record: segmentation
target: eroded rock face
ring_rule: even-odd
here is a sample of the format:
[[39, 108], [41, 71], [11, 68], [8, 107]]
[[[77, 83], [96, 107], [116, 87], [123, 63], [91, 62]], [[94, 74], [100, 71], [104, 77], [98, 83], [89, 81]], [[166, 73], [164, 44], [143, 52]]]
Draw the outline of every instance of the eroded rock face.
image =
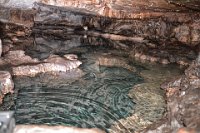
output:
[[193, 62], [191, 61], [195, 60], [198, 54], [192, 49], [189, 48], [185, 46], [176, 46], [176, 44], [172, 44], [160, 46], [155, 45], [157, 44], [151, 43], [147, 43], [144, 45], [145, 44], [141, 44], [135, 45], [135, 46], [130, 52], [130, 57], [132, 57], [142, 61], [159, 62], [157, 63], [165, 64], [176, 63], [184, 66], [188, 66]]
[[5, 95], [9, 93], [13, 93], [14, 91], [13, 92], [14, 86], [14, 84], [12, 80], [11, 74], [7, 71], [0, 71], [0, 103], [1, 105], [4, 95]]
[[200, 40], [200, 28], [199, 24], [196, 23], [198, 22], [194, 22], [191, 26], [185, 25], [178, 26], [178, 27], [174, 29], [175, 35], [175, 36], [178, 40], [179, 41], [185, 44], [193, 46], [198, 45]]
[[[164, 0], [157, 1], [155, 0], [150, 0], [142, 1], [138, 2], [137, 0], [129, 0], [125, 1], [119, 0], [115, 1], [107, 0], [98, 1], [100, 0], [95, 1], [93, 0], [20, 0], [22, 1], [14, 0], [2, 0], [0, 4], [10, 7], [18, 7], [29, 8], [33, 7], [34, 2], [39, 2], [47, 4], [52, 5], [63, 7], [74, 7], [78, 8], [87, 9], [100, 15], [112, 17], [125, 18], [132, 18], [140, 16], [148, 15], [148, 13], [136, 14], [139, 10], [150, 11], [148, 10], [157, 11], [171, 11], [169, 10], [175, 11], [179, 10], [180, 11], [185, 11], [187, 8], [183, 6], [182, 7], [177, 4], [173, 4], [176, 3], [184, 3], [185, 5], [185, 2], [176, 2], [172, 3], [173, 1], [168, 2]], [[197, 1], [196, 3], [190, 1], [190, 5], [196, 6], [195, 7], [195, 9], [199, 9], [197, 8], [199, 4]], [[169, 3], [171, 2], [172, 4]]]
[[[162, 87], [166, 90], [167, 94], [168, 117], [168, 119], [165, 123], [160, 125], [161, 126], [157, 126], [157, 129], [147, 131], [147, 133], [161, 132], [172, 133], [177, 132], [181, 133], [188, 130], [189, 131], [194, 132], [196, 133], [200, 131], [200, 116], [199, 112], [200, 108], [200, 98], [199, 100], [200, 94], [200, 74], [199, 76], [200, 70], [200, 65], [199, 61], [200, 55], [197, 60], [191, 64], [191, 66], [185, 71], [185, 75], [178, 79], [179, 80], [174, 80], [167, 84], [163, 84]], [[181, 128], [184, 127], [186, 128]]]
[[[58, 33], [63, 34], [67, 32], [76, 32], [78, 28], [78, 34], [84, 32], [84, 26], [88, 31], [95, 30], [110, 34], [102, 34], [98, 36], [120, 38], [124, 38], [128, 40], [132, 37], [140, 38], [144, 38], [148, 40], [162, 44], [165, 42], [170, 42], [174, 43], [176, 42], [193, 47], [197, 47], [200, 42], [199, 32], [200, 34], [199, 22], [200, 14], [197, 12], [193, 12], [185, 6], [180, 6], [180, 3], [187, 3], [184, 1], [171, 1], [159, 0], [161, 1], [153, 0], [147, 0], [143, 2], [139, 2], [135, 0], [124, 1], [120, 0], [116, 1], [105, 0], [101, 1], [83, 0], [84, 1], [76, 0], [39, 0], [33, 0], [16, 2], [18, 0], [3, 0], [1, 4], [0, 12], [1, 16], [0, 21], [8, 23], [12, 23], [25, 26], [31, 28], [35, 23], [35, 29], [39, 28], [41, 31], [50, 32], [47, 34], [56, 34]], [[199, 6], [199, 2], [193, 1], [187, 2], [195, 6], [195, 10]], [[13, 33], [11, 39], [15, 41], [19, 38]], [[27, 9], [30, 5], [31, 9]], [[46, 29], [54, 29], [50, 31]], [[33, 4], [35, 2], [42, 2], [38, 3]]]

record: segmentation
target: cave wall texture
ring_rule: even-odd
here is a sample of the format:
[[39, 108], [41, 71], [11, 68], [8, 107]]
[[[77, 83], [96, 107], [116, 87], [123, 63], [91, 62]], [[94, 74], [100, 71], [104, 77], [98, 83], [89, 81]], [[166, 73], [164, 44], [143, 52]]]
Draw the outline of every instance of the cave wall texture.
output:
[[[168, 41], [175, 43], [176, 42], [191, 46], [197, 46], [200, 42], [200, 15], [199, 11], [200, 7], [200, 3], [198, 0], [182, 1], [178, 0], [174, 1], [160, 0], [147, 0], [140, 2], [136, 0], [114, 0], [116, 1], [108, 0], [95, 0], [90, 0], [21, 0], [22, 1], [14, 0], [5, 0], [1, 1], [0, 5], [4, 5], [0, 9], [1, 21], [24, 25], [28, 27], [32, 27], [34, 23], [38, 23], [52, 25], [59, 25], [80, 27], [87, 26], [91, 30], [95, 30], [100, 31], [105, 33], [109, 33], [134, 37], [142, 37], [153, 41], [157, 41], [161, 43]], [[51, 6], [47, 6], [42, 4], [53, 5]]]
[[[198, 60], [194, 61], [200, 50], [200, 0], [145, 0], [141, 1], [137, 0], [1, 0], [0, 3], [0, 37], [8, 40], [3, 42], [4, 46], [3, 53], [7, 52], [10, 45], [23, 38], [27, 39], [31, 34], [33, 32], [38, 32], [50, 35], [56, 35], [60, 37], [66, 37], [67, 33], [72, 32], [84, 33], [87, 31], [89, 35], [98, 35], [115, 40], [130, 40], [134, 42], [132, 48], [134, 56], [138, 56], [147, 59], [147, 56], [141, 55], [145, 53], [149, 56], [154, 54], [156, 52], [150, 53], [156, 49], [163, 52], [157, 53], [157, 56], [164, 56], [167, 51], [166, 58], [168, 62], [190, 65], [183, 76], [179, 79], [171, 82], [163, 87], [167, 92], [168, 114], [168, 118], [144, 131], [145, 132], [175, 132], [184, 133], [184, 131], [188, 130], [188, 132], [198, 132], [200, 129], [199, 120], [200, 116], [198, 111], [200, 103], [199, 98], [199, 90], [200, 86], [199, 73], [200, 72]], [[28, 44], [23, 41], [26, 46]], [[187, 129], [180, 127], [186, 127]]]

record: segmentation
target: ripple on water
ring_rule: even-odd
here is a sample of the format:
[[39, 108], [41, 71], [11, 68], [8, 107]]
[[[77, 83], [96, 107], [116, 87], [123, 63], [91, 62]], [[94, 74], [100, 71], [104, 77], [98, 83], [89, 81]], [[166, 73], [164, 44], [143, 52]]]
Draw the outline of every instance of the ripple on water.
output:
[[100, 66], [98, 71], [93, 70], [88, 68], [94, 66], [95, 61], [92, 63], [85, 58], [84, 65], [82, 68], [85, 73], [82, 77], [69, 82], [69, 80], [61, 79], [57, 80], [49, 76], [42, 75], [44, 76], [28, 77], [20, 77], [15, 79], [15, 83], [19, 89], [18, 94], [15, 101], [16, 118], [17, 124], [38, 124], [61, 125], [65, 125], [81, 127], [87, 128], [94, 127], [100, 128], [106, 130], [108, 130], [111, 125], [112, 124], [120, 119], [127, 117], [131, 115], [131, 111], [134, 107], [134, 103], [128, 95], [129, 90], [136, 84], [140, 83], [144, 80], [140, 76], [135, 73], [130, 71], [123, 68], [115, 67], [106, 67]]

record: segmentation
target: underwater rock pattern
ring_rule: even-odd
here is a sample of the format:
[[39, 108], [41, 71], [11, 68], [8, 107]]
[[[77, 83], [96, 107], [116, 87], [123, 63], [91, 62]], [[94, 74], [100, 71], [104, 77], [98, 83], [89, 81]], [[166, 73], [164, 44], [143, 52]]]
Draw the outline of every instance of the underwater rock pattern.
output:
[[134, 72], [136, 72], [136, 68], [133, 66], [129, 65], [129, 63], [126, 59], [116, 55], [112, 55], [111, 53], [100, 53], [98, 52], [93, 55], [93, 59], [96, 60], [95, 65], [103, 66], [108, 67], [117, 67], [121, 68], [120, 67], [128, 70]]
[[0, 71], [0, 104], [2, 104], [3, 99], [4, 95], [8, 94], [9, 93], [13, 93], [14, 91], [14, 85], [11, 75], [8, 71]]
[[75, 79], [65, 78], [64, 72], [61, 77], [57, 79], [57, 76], [52, 75], [47, 76], [47, 73], [39, 74], [34, 77], [15, 77], [16, 88], [18, 88], [16, 103], [15, 107], [16, 109], [16, 117], [17, 123], [22, 124], [40, 124], [59, 125], [78, 126], [76, 127], [90, 128], [94, 127], [102, 129], [108, 131], [111, 124], [119, 119], [130, 115], [131, 111], [134, 107], [134, 103], [128, 96], [128, 92], [134, 85], [143, 81], [142, 78], [135, 73], [126, 69], [119, 67], [105, 67], [98, 65], [94, 65], [96, 61], [90, 52], [85, 53], [83, 52], [80, 57], [83, 63], [81, 67], [85, 74], [80, 78]]
[[111, 133], [127, 133], [124, 129], [120, 127], [119, 121], [121, 123], [132, 133], [135, 133], [140, 132], [144, 129], [156, 122], [162, 118], [165, 117], [166, 109], [165, 96], [164, 91], [160, 89], [160, 84], [172, 77], [176, 77], [182, 73], [178, 68], [171, 66], [163, 66], [163, 67], [151, 64], [145, 64], [147, 63], [143, 64], [147, 69], [141, 70], [140, 74], [142, 78], [143, 76], [145, 83], [140, 84], [136, 85], [130, 90], [128, 95], [131, 97], [136, 104], [134, 109], [132, 115], [123, 119], [121, 119], [117, 122], [114, 123], [111, 128]]

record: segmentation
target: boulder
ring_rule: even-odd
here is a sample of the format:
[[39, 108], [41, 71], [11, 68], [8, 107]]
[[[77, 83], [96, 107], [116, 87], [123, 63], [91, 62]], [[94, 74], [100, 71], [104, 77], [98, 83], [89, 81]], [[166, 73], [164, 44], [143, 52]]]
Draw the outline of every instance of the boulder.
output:
[[3, 99], [4, 95], [8, 94], [9, 93], [13, 93], [14, 85], [13, 81], [12, 80], [11, 74], [9, 72], [5, 71], [0, 71], [0, 104], [2, 104]]
[[27, 65], [23, 65], [15, 67], [12, 68], [13, 75], [20, 76], [35, 76], [36, 74], [50, 72], [65, 72], [73, 69], [79, 67], [82, 63], [81, 61], [77, 60], [77, 56], [72, 54], [68, 55], [63, 56], [65, 57], [61, 57], [57, 55], [52, 55], [48, 58], [43, 61], [39, 62], [39, 63]]

